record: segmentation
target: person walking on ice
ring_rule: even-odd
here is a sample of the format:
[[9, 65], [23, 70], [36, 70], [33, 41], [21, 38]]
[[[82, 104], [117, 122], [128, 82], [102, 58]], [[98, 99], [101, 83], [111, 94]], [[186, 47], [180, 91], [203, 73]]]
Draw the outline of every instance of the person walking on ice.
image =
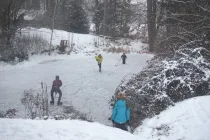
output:
[[127, 55], [126, 57], [125, 53], [123, 53], [122, 57], [121, 55], [122, 60], [122, 64], [126, 64]]
[[56, 78], [53, 82], [53, 83], [51, 91], [51, 99], [50, 104], [54, 105], [54, 92], [58, 93], [59, 95], [59, 96], [58, 100], [57, 105], [61, 105], [61, 101], [62, 93], [60, 89], [61, 85], [62, 87], [62, 82], [59, 78], [59, 76], [56, 76]]
[[125, 98], [125, 93], [121, 92], [119, 92], [117, 96], [117, 101], [116, 101], [112, 110], [112, 120], [114, 127], [119, 128], [123, 130], [128, 131], [127, 126], [128, 123], [129, 125], [130, 117], [130, 110], [127, 106], [127, 104]]
[[103, 60], [103, 58], [101, 54], [97, 55], [99, 56], [95, 56], [95, 58], [98, 63], [99, 68], [99, 72], [101, 72], [101, 64]]

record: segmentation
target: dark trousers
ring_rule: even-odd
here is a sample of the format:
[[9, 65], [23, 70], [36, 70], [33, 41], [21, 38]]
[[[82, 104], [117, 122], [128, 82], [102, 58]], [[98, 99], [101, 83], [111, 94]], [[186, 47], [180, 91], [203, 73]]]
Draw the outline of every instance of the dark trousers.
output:
[[61, 88], [56, 87], [52, 87], [51, 92], [51, 101], [55, 102], [54, 101], [54, 92], [58, 93], [59, 95], [58, 103], [60, 103], [61, 97], [62, 97], [62, 93], [60, 89]]
[[124, 58], [122, 62], [123, 62], [124, 65], [126, 62], [126, 60]]
[[127, 123], [119, 124], [115, 122], [114, 123], [114, 127], [127, 131], [128, 131], [126, 124]]
[[98, 63], [99, 69], [100, 72], [101, 70], [101, 63]]

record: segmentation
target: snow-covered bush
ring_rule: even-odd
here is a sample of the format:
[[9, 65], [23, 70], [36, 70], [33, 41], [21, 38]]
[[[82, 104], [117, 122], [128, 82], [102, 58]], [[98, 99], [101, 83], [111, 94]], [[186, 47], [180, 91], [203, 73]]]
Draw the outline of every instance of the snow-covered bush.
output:
[[136, 75], [132, 78], [124, 85], [119, 87], [115, 92], [121, 91], [125, 91], [128, 97], [128, 103], [131, 109], [131, 125], [136, 128], [141, 122], [144, 119], [160, 113], [161, 111], [165, 110], [168, 106], [172, 105], [176, 102], [184, 100], [188, 98], [209, 94], [210, 70], [210, 43], [203, 41], [195, 41], [187, 44], [183, 46], [172, 55], [159, 55], [155, 57], [150, 61], [148, 65], [143, 71]]
[[49, 44], [46, 40], [41, 37], [37, 35], [30, 36], [29, 34], [29, 36], [23, 35], [24, 36], [20, 36], [16, 37], [15, 41], [14, 42], [14, 46], [19, 50], [23, 50], [28, 53], [33, 54], [38, 54], [45, 50], [45, 49], [49, 49]]
[[24, 35], [22, 36], [16, 36], [12, 43], [12, 47], [8, 47], [1, 51], [0, 53], [2, 57], [1, 56], [0, 61], [8, 62], [12, 62], [16, 63], [24, 61], [29, 59], [29, 54], [35, 54], [44, 53], [49, 47], [49, 43], [41, 37], [39, 36], [33, 35], [35, 36], [28, 36]]
[[6, 110], [4, 113], [4, 111], [0, 111], [0, 118], [14, 118], [16, 115], [17, 110], [15, 109], [10, 109]]
[[28, 60], [29, 57], [27, 51], [23, 50], [20, 50], [16, 48], [14, 48], [8, 47], [10, 48], [6, 48], [0, 52], [1, 58], [0, 56], [0, 61], [6, 62], [15, 63], [13, 64], [20, 62], [27, 60]]
[[25, 108], [26, 118], [34, 119], [38, 117], [39, 118], [45, 118], [43, 117], [48, 116], [48, 99], [47, 94], [44, 93], [46, 92], [38, 93], [34, 92], [36, 91], [30, 90], [25, 90], [21, 99], [21, 103], [23, 104]]
[[92, 121], [91, 118], [88, 118], [87, 114], [84, 114], [76, 110], [75, 110], [73, 106], [63, 106], [63, 108], [62, 113], [51, 114], [54, 119], [57, 120], [73, 119], [82, 120], [91, 122]]
[[41, 83], [41, 92], [40, 92], [33, 90], [26, 90], [24, 91], [21, 99], [21, 103], [24, 105], [25, 109], [26, 117], [31, 119], [35, 119], [36, 117], [41, 118], [46, 118], [44, 117], [49, 116], [48, 98], [47, 89], [47, 85], [42, 82]]

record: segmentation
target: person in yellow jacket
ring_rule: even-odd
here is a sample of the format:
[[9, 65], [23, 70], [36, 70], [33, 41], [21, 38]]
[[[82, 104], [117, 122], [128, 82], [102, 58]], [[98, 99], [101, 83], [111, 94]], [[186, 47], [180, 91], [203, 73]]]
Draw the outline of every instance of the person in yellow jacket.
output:
[[101, 64], [103, 60], [103, 58], [101, 54], [97, 55], [99, 56], [95, 56], [95, 58], [98, 63], [99, 68], [99, 72], [101, 72]]

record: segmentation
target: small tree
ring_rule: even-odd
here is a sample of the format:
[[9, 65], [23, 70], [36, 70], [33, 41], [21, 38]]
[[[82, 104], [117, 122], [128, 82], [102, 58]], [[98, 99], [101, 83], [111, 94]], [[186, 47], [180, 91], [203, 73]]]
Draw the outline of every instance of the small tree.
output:
[[35, 119], [36, 117], [43, 118], [49, 115], [48, 103], [47, 86], [42, 83], [41, 84], [42, 91], [41, 93], [33, 94], [36, 93], [32, 90], [25, 90], [21, 99], [21, 103], [24, 105], [25, 109], [26, 116], [32, 119]]

